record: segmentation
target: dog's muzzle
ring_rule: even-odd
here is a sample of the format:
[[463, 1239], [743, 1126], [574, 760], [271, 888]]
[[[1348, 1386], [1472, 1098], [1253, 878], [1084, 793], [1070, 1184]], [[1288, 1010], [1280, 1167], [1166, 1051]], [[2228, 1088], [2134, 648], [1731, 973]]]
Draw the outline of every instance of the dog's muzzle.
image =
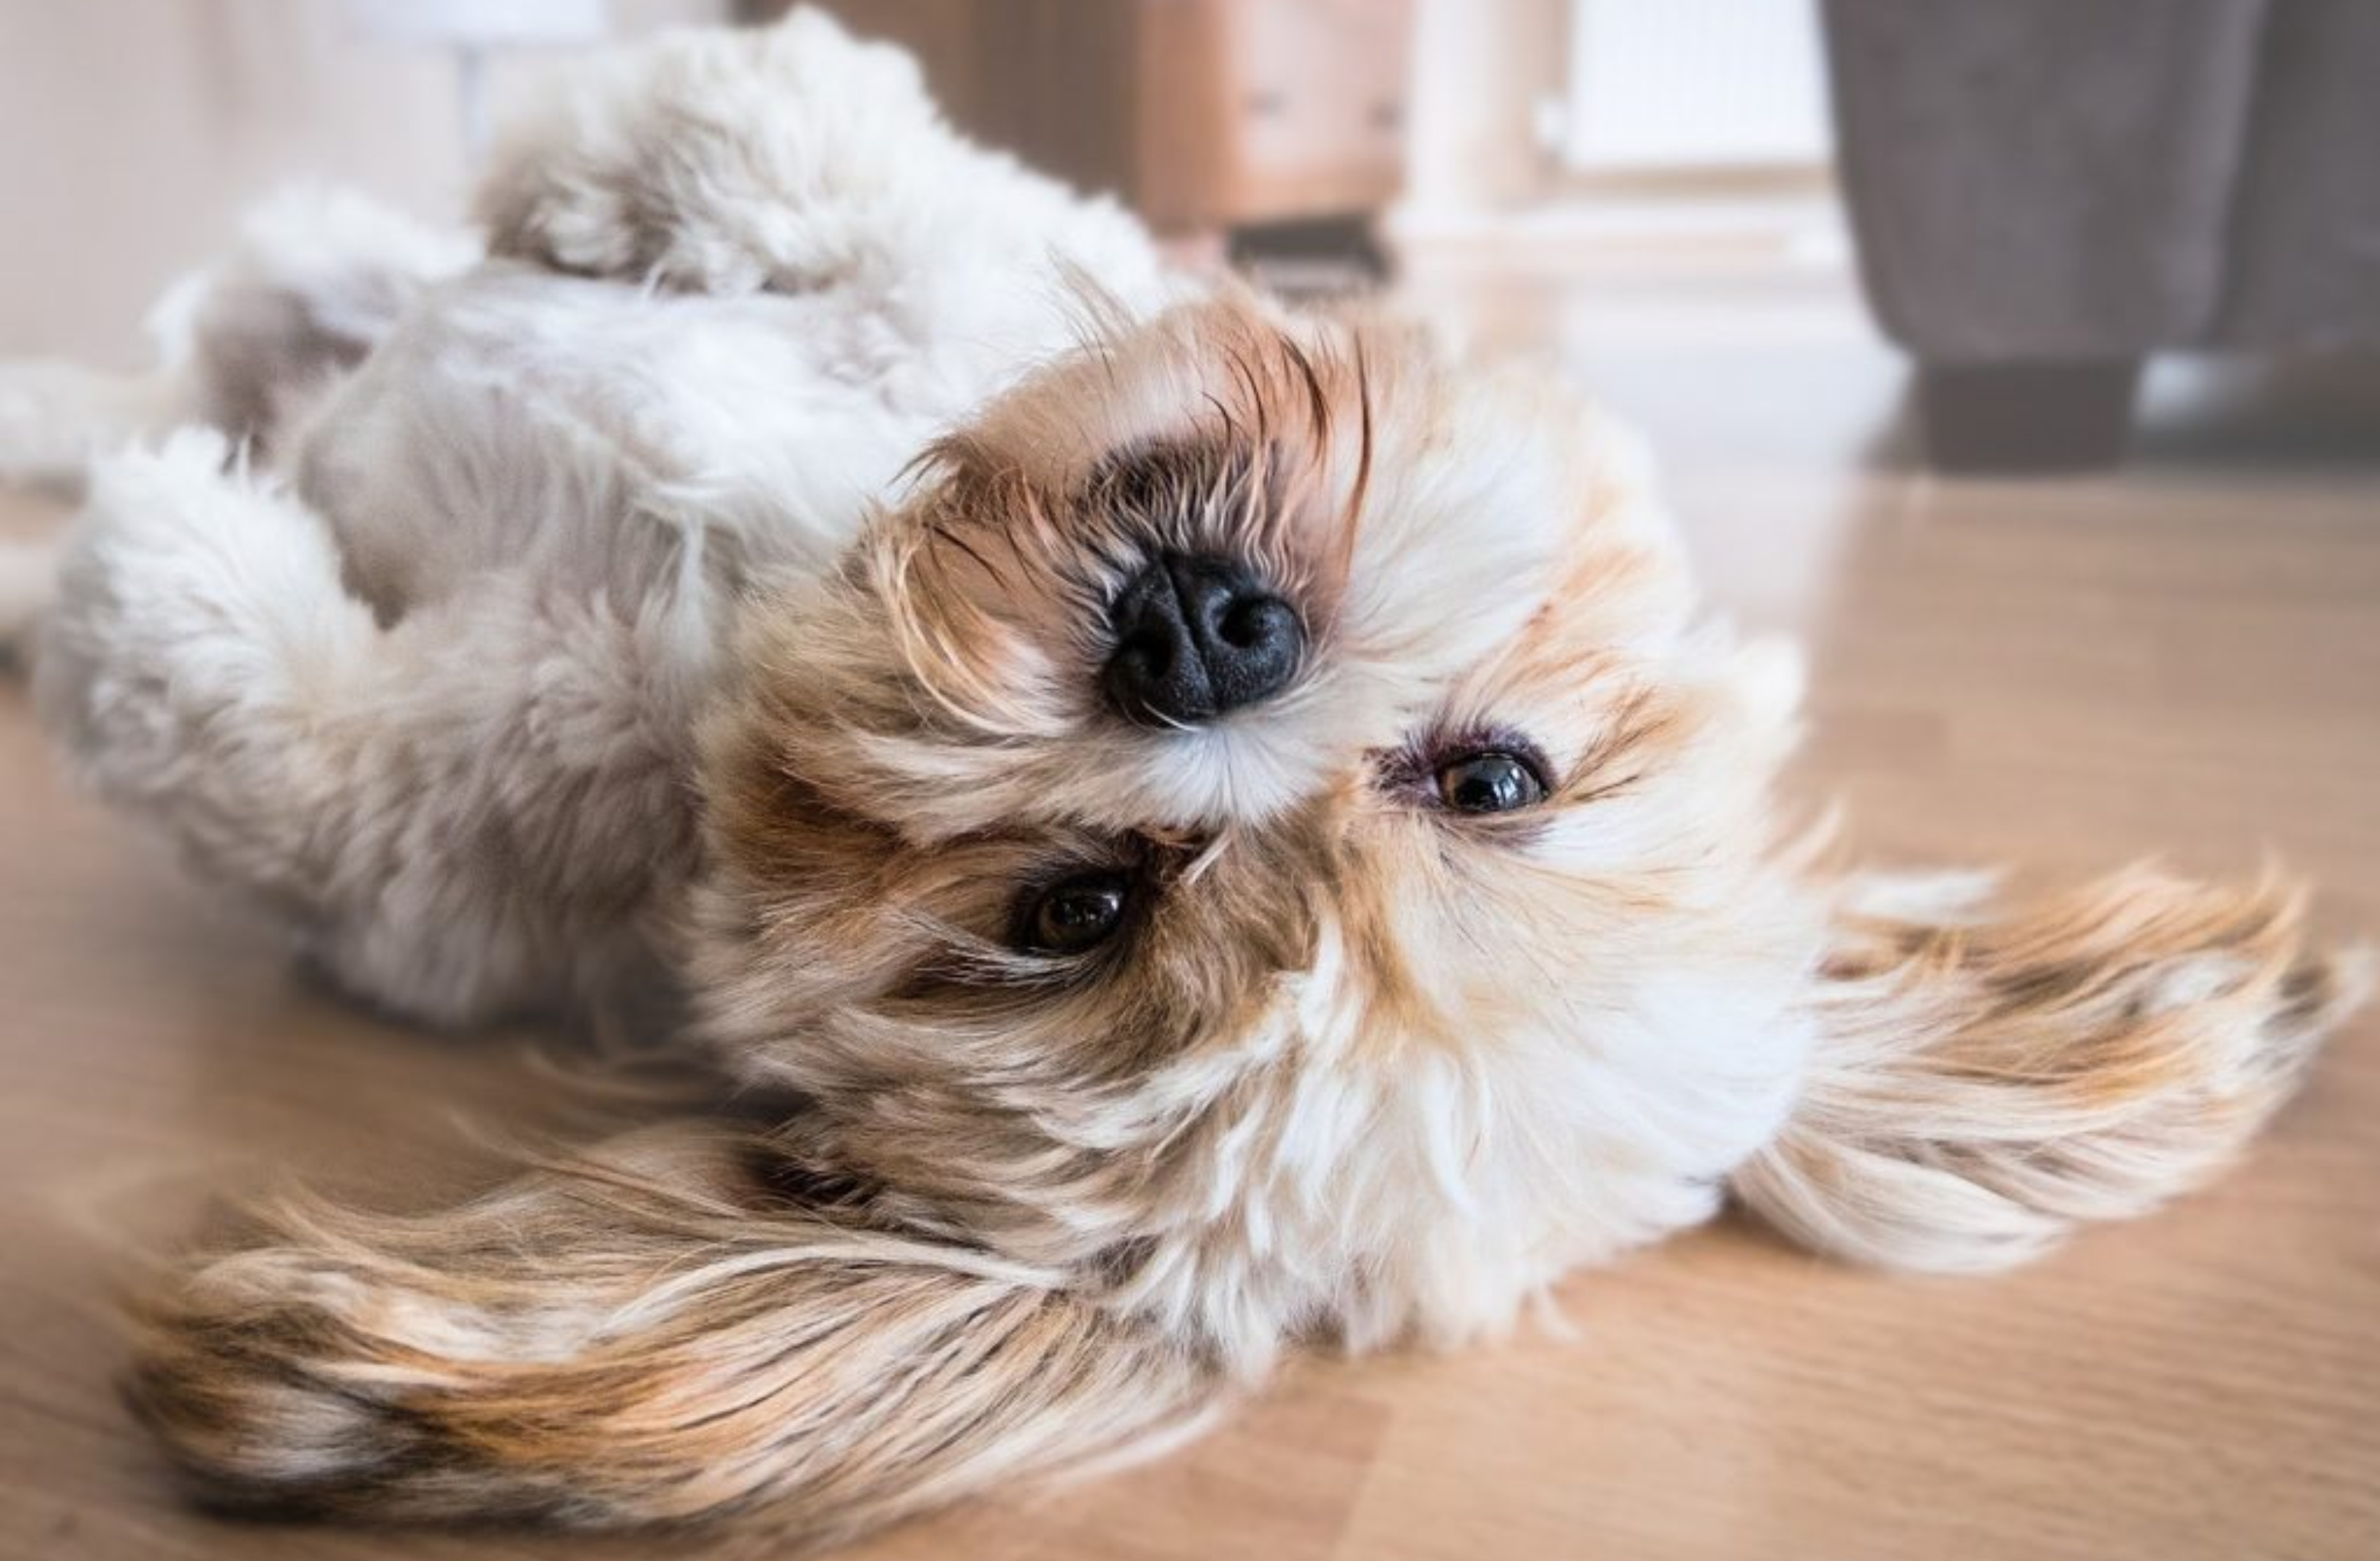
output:
[[1243, 566], [1217, 557], [1169, 554], [1159, 556], [1118, 596], [1110, 611], [1114, 649], [1105, 668], [1104, 684], [1111, 703], [1126, 718], [1148, 726], [1196, 725], [1272, 696], [1291, 681], [1305, 650], [1305, 629], [1293, 607]]

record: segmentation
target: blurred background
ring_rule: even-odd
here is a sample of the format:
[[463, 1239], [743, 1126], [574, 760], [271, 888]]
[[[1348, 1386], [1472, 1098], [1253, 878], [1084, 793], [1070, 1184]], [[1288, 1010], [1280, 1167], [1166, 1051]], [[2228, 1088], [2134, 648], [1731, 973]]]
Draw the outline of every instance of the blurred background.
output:
[[[2228, 433], [2269, 453], [2374, 442], [2355, 352], [2380, 345], [2380, 8], [2350, 0], [827, 0], [856, 30], [907, 43], [958, 123], [1085, 187], [1117, 193], [1191, 256], [1231, 257], [1284, 288], [1321, 290], [1390, 274], [1491, 338], [1566, 353], [1687, 323], [1761, 334], [1847, 313], [1906, 352], [1916, 418], [1876, 432], [1947, 470], [2083, 469], [2114, 463], [2129, 431]], [[9, 234], [0, 352], [134, 364], [141, 313], [169, 278], [210, 255], [245, 204], [291, 178], [351, 180], [427, 217], [459, 212], [484, 127], [552, 54], [668, 25], [771, 19], [784, 0], [6, 0], [0, 15], [0, 231]], [[2189, 358], [2228, 354], [2229, 378]]]
[[[1812, 725], [1797, 793], [1848, 804], [1850, 853], [1883, 864], [2030, 863], [2058, 878], [2154, 855], [2190, 872], [2239, 877], [2272, 852], [2318, 879], [2326, 922], [2371, 939], [2380, 921], [2380, 2], [2337, 0], [827, 0], [855, 30], [905, 42], [958, 123], [1139, 211], [1188, 262], [1240, 264], [1296, 293], [1373, 287], [1485, 350], [1545, 360], [1645, 431], [1715, 610], [1810, 647]], [[1794, 1262], [1721, 1227], [1597, 1278], [1587, 1348], [1534, 1338], [1463, 1361], [1317, 1370], [1185, 1458], [1022, 1513], [945, 1519], [871, 1555], [1480, 1555], [2380, 1556], [2379, 1035], [2368, 1018], [2339, 1038], [2305, 1098], [2243, 1173], [2180, 1216], [2099, 1237], [2041, 1269], [1973, 1287], [1900, 1285]], [[435, 1158], [455, 1101], [519, 1102], [549, 1088], [502, 1052], [404, 1037], [289, 979], [277, 944], [152, 856], [58, 778], [18, 685], [0, 684], [0, 1555], [320, 1555], [319, 1535], [212, 1529], [164, 1505], [105, 1387], [115, 1348], [96, 1297], [118, 1233], [178, 1239], [209, 1182]], [[0, 355], [143, 366], [142, 313], [171, 280], [213, 255], [250, 201], [295, 178], [348, 180], [427, 218], [459, 215], [484, 128], [557, 55], [667, 25], [767, 20], [754, 0], [0, 0]], [[54, 531], [63, 509], [0, 494], [0, 535]], [[341, 1535], [343, 1556], [408, 1543]]]

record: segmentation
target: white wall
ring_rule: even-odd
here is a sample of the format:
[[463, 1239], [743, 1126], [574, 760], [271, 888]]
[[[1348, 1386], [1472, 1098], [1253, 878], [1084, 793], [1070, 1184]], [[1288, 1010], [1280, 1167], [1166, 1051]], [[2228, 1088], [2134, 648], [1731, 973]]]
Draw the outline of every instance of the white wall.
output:
[[1569, 0], [1418, 0], [1407, 121], [1408, 174], [1404, 217], [1420, 222], [1518, 206], [1544, 195], [1550, 158], [1537, 133], [1540, 105], [1559, 95], [1565, 82]]
[[1585, 173], [1670, 173], [1746, 168], [1817, 168], [1827, 162], [1831, 148], [1815, 0], [1572, 0], [1562, 154], [1568, 166]]
[[[350, 180], [424, 216], [459, 212], [467, 178], [451, 63], [443, 54], [368, 43], [338, 0], [0, 0], [0, 356], [59, 355], [130, 367], [145, 358], [138, 322], [163, 285], [220, 247], [242, 206], [280, 183], [307, 177]], [[726, 17], [730, 0], [612, 0], [616, 30]], [[492, 96], [500, 104], [529, 67], [504, 59], [491, 72]]]

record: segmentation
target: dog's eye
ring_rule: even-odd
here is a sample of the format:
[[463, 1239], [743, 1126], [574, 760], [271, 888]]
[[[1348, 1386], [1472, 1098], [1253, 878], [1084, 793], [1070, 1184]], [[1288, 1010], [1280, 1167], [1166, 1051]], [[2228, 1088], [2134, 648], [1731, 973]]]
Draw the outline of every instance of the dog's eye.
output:
[[1093, 872], [1072, 877], [1044, 888], [1026, 904], [1015, 940], [1032, 953], [1081, 954], [1107, 941], [1122, 924], [1130, 900], [1130, 884], [1124, 875], [1113, 872]]
[[1501, 813], [1532, 806], [1545, 799], [1547, 787], [1535, 768], [1525, 760], [1510, 752], [1492, 750], [1467, 754], [1443, 765], [1436, 774], [1439, 799], [1449, 808], [1469, 813]]

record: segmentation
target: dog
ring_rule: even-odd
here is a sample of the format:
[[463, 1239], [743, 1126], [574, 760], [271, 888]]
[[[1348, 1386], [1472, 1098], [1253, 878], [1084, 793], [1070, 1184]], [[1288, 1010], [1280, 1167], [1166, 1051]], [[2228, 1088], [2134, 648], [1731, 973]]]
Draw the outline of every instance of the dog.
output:
[[1309, 314], [1166, 266], [1136, 224], [955, 136], [903, 56], [801, 11], [770, 31], [680, 35], [580, 64], [497, 156], [479, 197], [483, 247], [334, 196], [284, 201], [172, 314], [167, 371], [134, 387], [16, 370], [19, 470], [100, 449], [33, 645], [37, 704], [76, 772], [371, 1003], [439, 1027], [547, 1012], [669, 1034], [788, 1108], [764, 1128], [682, 1119], [549, 1160], [465, 1207], [403, 1217], [292, 1202], [237, 1244], [195, 1254], [139, 1304], [132, 1401], [212, 1500], [352, 1515], [640, 1525], [752, 1512], [821, 1543], [988, 1489], [1170, 1445], [1306, 1347], [1452, 1346], [1498, 1334], [1560, 1276], [1739, 1206], [1799, 1244], [1865, 1264], [1983, 1272], [2034, 1257], [2082, 1222], [2136, 1215], [2216, 1173], [2290, 1093], [2366, 968], [2309, 945], [2297, 890], [2198, 886], [2144, 871], [2017, 903], [1984, 877], [1837, 873], [1775, 799], [1800, 686], [1791, 652], [1706, 625], [1638, 445], [1558, 384], [1463, 361], [1377, 311]]

